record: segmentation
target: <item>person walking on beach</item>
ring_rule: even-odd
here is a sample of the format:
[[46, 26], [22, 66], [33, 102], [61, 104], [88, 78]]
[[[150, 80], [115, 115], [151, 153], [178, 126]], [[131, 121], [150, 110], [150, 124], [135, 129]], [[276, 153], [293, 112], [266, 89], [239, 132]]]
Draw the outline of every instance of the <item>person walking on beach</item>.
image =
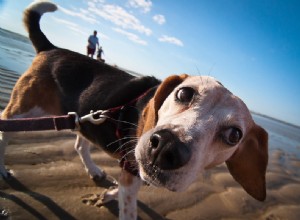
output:
[[91, 56], [89, 57], [93, 58], [93, 56], [98, 45], [98, 49], [99, 47], [99, 41], [97, 35], [97, 31], [95, 30], [92, 36], [91, 34], [88, 39], [87, 52], [87, 56]]

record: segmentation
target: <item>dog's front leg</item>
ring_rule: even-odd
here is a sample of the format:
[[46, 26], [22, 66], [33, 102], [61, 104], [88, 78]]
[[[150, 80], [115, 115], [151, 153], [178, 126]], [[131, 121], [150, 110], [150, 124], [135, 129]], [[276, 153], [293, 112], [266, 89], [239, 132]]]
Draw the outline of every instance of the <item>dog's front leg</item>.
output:
[[89, 175], [93, 180], [101, 180], [106, 176], [105, 172], [98, 167], [93, 161], [90, 155], [90, 145], [89, 141], [79, 135], [77, 135], [77, 138], [74, 146], [76, 150], [79, 155], [82, 162], [85, 168], [85, 169]]
[[137, 195], [142, 182], [140, 178], [135, 176], [134, 176], [125, 170], [122, 170], [119, 181], [119, 191], [118, 195], [119, 207], [119, 219], [124, 220], [136, 220], [137, 218]]

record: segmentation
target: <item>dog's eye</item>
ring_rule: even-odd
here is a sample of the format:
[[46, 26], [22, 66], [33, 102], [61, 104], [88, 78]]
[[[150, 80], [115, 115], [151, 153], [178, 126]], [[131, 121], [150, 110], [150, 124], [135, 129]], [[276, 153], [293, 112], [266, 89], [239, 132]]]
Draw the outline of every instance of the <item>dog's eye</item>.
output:
[[189, 103], [192, 99], [195, 93], [194, 89], [193, 89], [189, 87], [184, 87], [182, 88], [177, 91], [176, 98], [179, 101], [185, 103]]
[[236, 145], [241, 139], [242, 138], [242, 134], [241, 130], [235, 127], [231, 127], [224, 129], [222, 133], [222, 136], [225, 143], [232, 146]]

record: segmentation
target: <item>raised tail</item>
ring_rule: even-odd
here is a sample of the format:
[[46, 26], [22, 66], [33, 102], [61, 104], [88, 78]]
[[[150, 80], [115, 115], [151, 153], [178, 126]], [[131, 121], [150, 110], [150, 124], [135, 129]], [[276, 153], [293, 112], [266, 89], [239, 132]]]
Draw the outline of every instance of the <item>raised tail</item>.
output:
[[23, 19], [24, 24], [26, 29], [29, 34], [29, 37], [37, 53], [44, 51], [50, 50], [56, 48], [47, 38], [42, 31], [41, 31], [39, 22], [42, 15], [47, 12], [53, 12], [57, 10], [57, 6], [54, 4], [50, 2], [42, 1], [36, 1], [31, 4], [28, 7], [24, 12]]

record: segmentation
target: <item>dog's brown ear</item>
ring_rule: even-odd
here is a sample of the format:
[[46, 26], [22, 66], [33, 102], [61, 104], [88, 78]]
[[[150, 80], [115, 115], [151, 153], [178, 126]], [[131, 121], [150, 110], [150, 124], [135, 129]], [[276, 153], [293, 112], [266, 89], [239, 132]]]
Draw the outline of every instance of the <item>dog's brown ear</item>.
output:
[[231, 174], [238, 183], [240, 183], [247, 193], [256, 199], [260, 201], [264, 201], [266, 197], [266, 182], [265, 177], [268, 160], [268, 135], [266, 131], [258, 125], [254, 125], [254, 126], [250, 131], [238, 148], [236, 152], [226, 162], [228, 168]]
[[163, 81], [155, 93], [154, 97], [150, 100], [148, 104], [143, 111], [142, 118], [140, 119], [137, 134], [137, 136], [140, 136], [147, 131], [155, 126], [158, 119], [158, 111], [162, 105], [164, 101], [174, 89], [174, 88], [185, 80], [188, 76], [187, 74], [183, 74], [181, 75], [174, 75], [170, 76]]

